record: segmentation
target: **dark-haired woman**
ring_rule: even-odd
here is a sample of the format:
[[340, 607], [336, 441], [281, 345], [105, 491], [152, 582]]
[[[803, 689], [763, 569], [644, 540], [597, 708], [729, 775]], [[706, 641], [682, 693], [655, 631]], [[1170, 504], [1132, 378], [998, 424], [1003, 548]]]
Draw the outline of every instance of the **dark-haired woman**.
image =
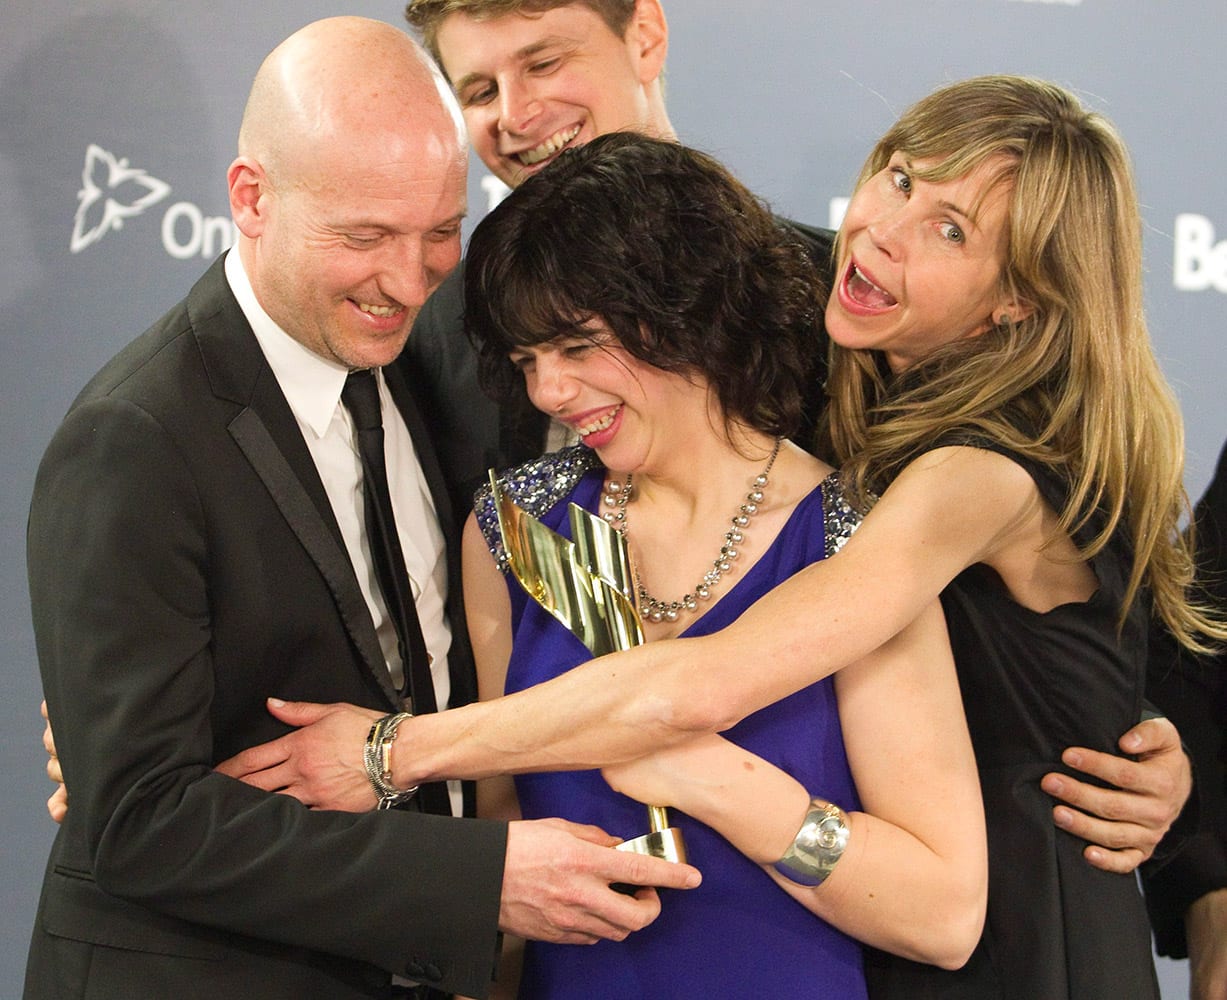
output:
[[[858, 523], [831, 468], [785, 440], [796, 427], [820, 310], [820, 281], [802, 250], [762, 205], [711, 158], [671, 143], [614, 135], [595, 140], [519, 189], [478, 227], [468, 250], [465, 309], [486, 378], [494, 387], [522, 378], [535, 405], [573, 428], [583, 442], [502, 475], [503, 490], [560, 534], [569, 534], [568, 504], [603, 513], [626, 538], [634, 561], [647, 640], [716, 632], [779, 582], [838, 549]], [[655, 779], [705, 876], [702, 887], [666, 901], [654, 924], [623, 942], [584, 947], [528, 943], [521, 997], [643, 998], [807, 995], [817, 983], [840, 997], [864, 996], [859, 938], [939, 965], [960, 965], [979, 936], [986, 888], [982, 822], [974, 772], [940, 613], [935, 604], [882, 650], [678, 753], [660, 755], [633, 776], [637, 796]], [[504, 553], [488, 491], [465, 535], [465, 593], [482, 697], [499, 697], [549, 680], [591, 657], [582, 643], [499, 571]], [[589, 769], [490, 779], [479, 786], [479, 814], [506, 818], [562, 816], [629, 839], [645, 831], [645, 810]], [[805, 822], [828, 831], [836, 843], [825, 856], [774, 867]]]

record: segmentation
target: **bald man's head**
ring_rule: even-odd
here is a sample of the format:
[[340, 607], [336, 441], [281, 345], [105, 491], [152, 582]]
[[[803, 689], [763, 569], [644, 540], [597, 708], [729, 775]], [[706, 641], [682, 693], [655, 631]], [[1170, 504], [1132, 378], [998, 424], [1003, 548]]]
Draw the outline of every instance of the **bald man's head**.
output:
[[256, 73], [239, 133], [239, 154], [260, 160], [268, 170], [278, 172], [311, 157], [323, 142], [335, 141], [344, 144], [376, 129], [385, 140], [419, 142], [439, 134], [454, 140], [461, 151], [465, 144], [463, 121], [456, 100], [432, 59], [404, 32], [384, 22], [347, 15], [313, 22], [289, 37], [270, 53]]
[[462, 118], [447, 85], [425, 52], [401, 30], [379, 21], [340, 16], [310, 24], [276, 47], [258, 70], [240, 129], [238, 157], [229, 170], [231, 205], [240, 236], [237, 248], [260, 304], [287, 333], [321, 356], [350, 368], [385, 365], [400, 352], [413, 319], [426, 296], [458, 262], [460, 226], [465, 210], [465, 145]]

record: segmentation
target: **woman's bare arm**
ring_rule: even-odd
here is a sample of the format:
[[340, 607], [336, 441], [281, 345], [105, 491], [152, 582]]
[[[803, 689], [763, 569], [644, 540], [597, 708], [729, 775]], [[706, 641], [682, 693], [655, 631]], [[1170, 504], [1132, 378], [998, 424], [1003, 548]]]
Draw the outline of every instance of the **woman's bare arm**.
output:
[[839, 554], [809, 567], [773, 589], [730, 626], [709, 636], [662, 641], [584, 663], [551, 681], [499, 700], [415, 720], [401, 728], [393, 753], [398, 784], [444, 776], [480, 777], [494, 773], [595, 767], [632, 760], [650, 749], [672, 746], [702, 733], [723, 731], [747, 715], [871, 653], [917, 617], [964, 567], [990, 558], [1034, 511], [1038, 498], [1032, 481], [1015, 463], [993, 453], [960, 447], [935, 450], [913, 462], [886, 492]]
[[719, 736], [703, 736], [674, 748], [605, 770], [612, 787], [639, 799], [673, 805], [713, 827], [747, 856], [765, 866], [772, 878], [801, 904], [857, 939], [915, 960], [952, 968], [964, 963], [980, 938], [987, 896], [987, 852], [978, 777], [940, 608], [934, 605], [892, 640], [835, 676], [844, 740], [864, 811], [849, 812], [850, 843], [830, 875], [819, 887], [804, 887], [776, 873], [770, 865], [784, 854], [800, 827], [812, 797], [825, 799], [822, 788], [805, 789], [787, 773]]

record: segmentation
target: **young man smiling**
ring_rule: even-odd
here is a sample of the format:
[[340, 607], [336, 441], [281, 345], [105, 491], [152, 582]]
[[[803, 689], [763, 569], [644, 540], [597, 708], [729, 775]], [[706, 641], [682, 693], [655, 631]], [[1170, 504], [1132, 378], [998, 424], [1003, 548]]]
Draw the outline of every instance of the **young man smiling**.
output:
[[561, 150], [611, 131], [630, 130], [661, 138], [676, 138], [664, 105], [662, 79], [668, 41], [667, 24], [659, 0], [588, 0], [559, 3], [525, 0], [415, 0], [407, 5], [406, 19], [421, 31], [425, 42], [451, 82], [462, 105], [472, 147], [491, 172], [512, 188], [549, 163]]

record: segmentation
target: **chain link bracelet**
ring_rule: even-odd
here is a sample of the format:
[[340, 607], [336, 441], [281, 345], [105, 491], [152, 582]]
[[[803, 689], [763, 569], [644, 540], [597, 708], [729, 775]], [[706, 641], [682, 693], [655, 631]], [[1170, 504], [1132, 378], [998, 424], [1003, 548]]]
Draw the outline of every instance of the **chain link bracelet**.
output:
[[401, 723], [413, 716], [407, 712], [399, 712], [383, 716], [372, 725], [365, 742], [363, 757], [366, 773], [378, 798], [378, 809], [383, 810], [391, 808], [410, 799], [418, 791], [418, 785], [402, 790], [395, 787], [392, 783], [391, 747]]

